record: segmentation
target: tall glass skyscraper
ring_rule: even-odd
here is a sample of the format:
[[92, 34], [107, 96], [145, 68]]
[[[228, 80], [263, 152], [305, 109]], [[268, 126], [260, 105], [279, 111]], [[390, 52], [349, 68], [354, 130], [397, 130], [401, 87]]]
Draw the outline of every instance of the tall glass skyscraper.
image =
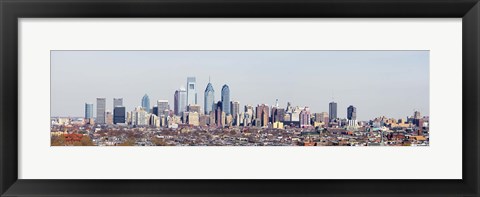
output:
[[194, 77], [188, 77], [187, 80], [187, 105], [192, 105], [197, 104], [197, 100], [196, 83], [196, 78]]
[[174, 100], [174, 111], [175, 115], [179, 116], [185, 111], [187, 103], [187, 93], [185, 88], [183, 87], [179, 87], [181, 88], [175, 91]]
[[336, 103], [332, 101], [332, 102], [329, 103], [329, 118], [330, 120], [337, 119], [337, 103]]
[[230, 105], [230, 93], [229, 86], [225, 84], [222, 88], [221, 93], [222, 108], [223, 112], [227, 115], [231, 114]]
[[355, 107], [351, 105], [347, 108], [347, 119], [350, 120], [356, 120], [356, 114], [357, 112], [356, 107]]
[[106, 114], [106, 99], [104, 98], [97, 98], [97, 106], [96, 123], [99, 124], [105, 124], [106, 122], [105, 116]]
[[215, 109], [215, 101], [214, 96], [215, 92], [211, 83], [209, 82], [207, 85], [207, 86], [204, 93], [204, 108], [205, 114], [211, 114], [209, 113]]
[[150, 100], [148, 95], [146, 94], [145, 94], [142, 99], [141, 105], [143, 109], [147, 112], [150, 112], [151, 108], [150, 110]]
[[88, 119], [93, 118], [93, 104], [85, 103], [85, 119]]

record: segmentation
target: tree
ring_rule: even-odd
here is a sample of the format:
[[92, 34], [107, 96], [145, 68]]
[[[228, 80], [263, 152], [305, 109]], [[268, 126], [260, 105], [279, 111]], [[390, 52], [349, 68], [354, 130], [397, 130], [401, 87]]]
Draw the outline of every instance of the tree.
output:
[[65, 146], [65, 137], [62, 135], [57, 135], [59, 136], [54, 135], [52, 136], [51, 137], [51, 146]]

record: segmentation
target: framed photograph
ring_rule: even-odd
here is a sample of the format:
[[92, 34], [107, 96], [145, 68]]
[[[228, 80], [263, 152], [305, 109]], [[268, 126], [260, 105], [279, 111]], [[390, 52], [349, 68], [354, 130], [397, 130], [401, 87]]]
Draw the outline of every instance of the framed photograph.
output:
[[111, 1], [69, 0], [10, 1], [1, 1], [1, 41], [0, 188], [1, 196], [316, 196], [478, 196], [479, 88], [479, 5], [477, 0], [353, 1], [314, 0], [310, 1], [187, 1], [181, 0]]

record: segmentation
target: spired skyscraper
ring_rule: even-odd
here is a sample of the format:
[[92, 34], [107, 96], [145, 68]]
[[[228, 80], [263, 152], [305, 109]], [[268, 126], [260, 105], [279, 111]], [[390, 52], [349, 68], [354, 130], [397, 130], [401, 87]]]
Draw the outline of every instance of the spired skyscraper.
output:
[[209, 113], [215, 109], [215, 103], [214, 94], [215, 92], [211, 83], [209, 82], [207, 85], [207, 86], [204, 93], [204, 108], [205, 114], [211, 114]]
[[188, 77], [187, 80], [187, 106], [197, 104], [197, 100], [196, 83], [196, 78], [194, 77]]
[[185, 111], [187, 104], [187, 94], [186, 90], [183, 86], [179, 88], [181, 89], [176, 90], [174, 96], [174, 111], [175, 115], [180, 116], [181, 116], [184, 111], [185, 113]]
[[105, 124], [106, 122], [105, 116], [106, 114], [106, 99], [104, 98], [97, 98], [96, 103], [97, 101], [97, 108], [96, 113], [97, 111], [96, 118], [96, 123], [99, 124]]
[[336, 103], [332, 101], [332, 102], [329, 103], [329, 117], [330, 121], [336, 119], [337, 119], [337, 103]]
[[145, 94], [142, 99], [141, 105], [143, 109], [147, 112], [150, 112], [151, 108], [150, 110], [150, 100], [148, 95], [146, 94]]
[[230, 105], [230, 93], [229, 86], [225, 84], [226, 85], [223, 85], [221, 92], [222, 110], [227, 115], [231, 114]]

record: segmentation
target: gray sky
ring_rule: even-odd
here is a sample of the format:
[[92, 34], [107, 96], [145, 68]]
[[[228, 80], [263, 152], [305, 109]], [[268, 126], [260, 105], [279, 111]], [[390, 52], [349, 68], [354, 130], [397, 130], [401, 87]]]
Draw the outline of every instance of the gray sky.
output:
[[366, 120], [383, 115], [395, 118], [402, 118], [413, 115], [414, 109], [420, 111], [422, 115], [429, 115], [429, 51], [51, 51], [51, 116], [84, 116], [84, 102], [96, 104], [96, 97], [107, 97], [107, 110], [112, 110], [113, 98], [119, 97], [124, 98], [124, 104], [129, 112], [139, 105], [144, 94], [149, 94], [152, 106], [160, 99], [168, 100], [172, 109], [174, 92], [181, 86], [186, 86], [187, 76], [195, 76], [197, 81], [198, 102], [203, 108], [204, 92], [210, 75], [215, 92], [215, 101], [220, 99], [221, 86], [228, 83], [232, 99], [240, 102], [242, 109], [245, 104], [257, 105], [263, 103], [272, 105], [278, 97], [281, 108], [289, 101], [295, 106], [309, 106], [312, 112], [328, 112], [328, 103], [333, 100], [338, 103], [338, 116], [342, 118], [346, 117], [346, 108], [350, 105], [357, 107], [357, 116], [359, 120]]

